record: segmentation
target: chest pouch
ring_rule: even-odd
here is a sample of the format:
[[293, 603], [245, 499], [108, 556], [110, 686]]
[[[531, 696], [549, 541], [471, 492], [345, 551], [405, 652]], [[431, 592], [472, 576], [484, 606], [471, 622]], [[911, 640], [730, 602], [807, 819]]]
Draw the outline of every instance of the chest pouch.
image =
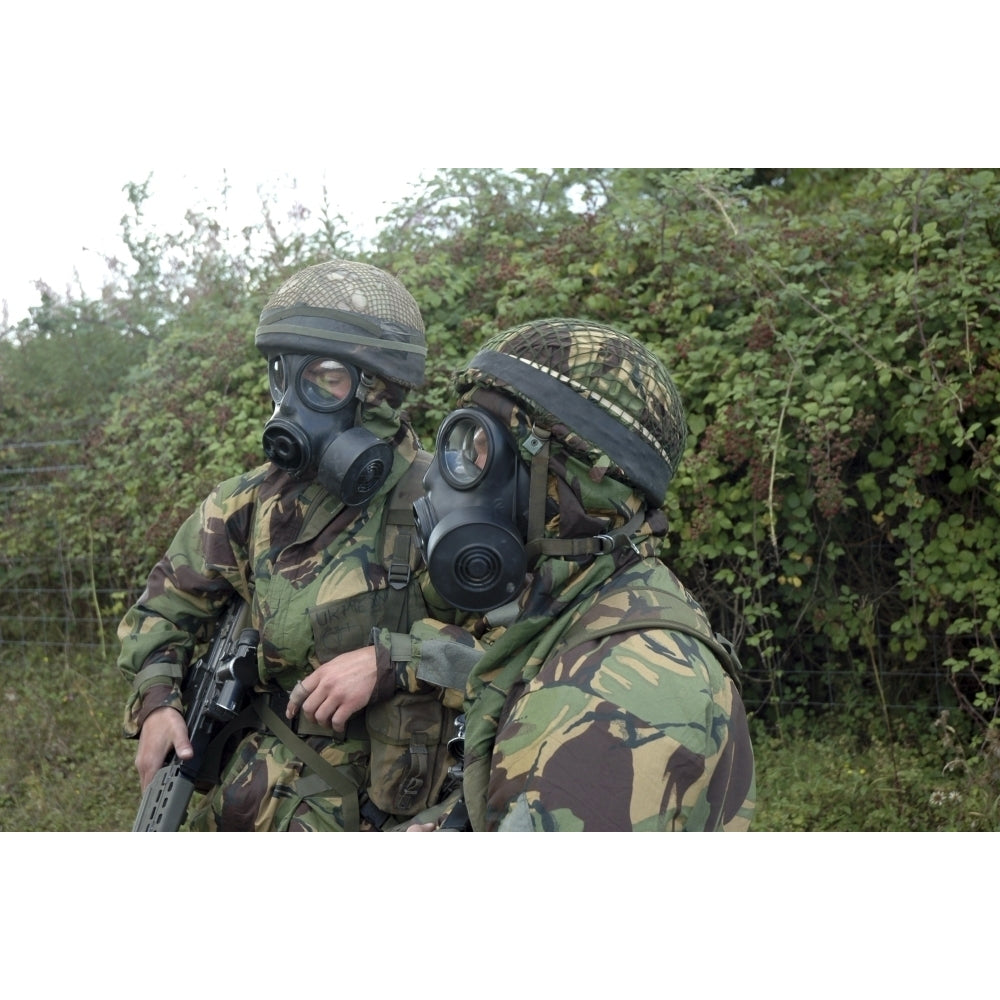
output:
[[435, 693], [412, 693], [402, 692], [387, 700], [367, 708], [366, 723], [371, 745], [371, 773], [369, 798], [380, 809], [395, 816], [411, 816], [436, 803], [448, 791], [449, 769], [460, 761], [448, 750], [455, 734], [455, 720], [460, 712], [444, 706]]

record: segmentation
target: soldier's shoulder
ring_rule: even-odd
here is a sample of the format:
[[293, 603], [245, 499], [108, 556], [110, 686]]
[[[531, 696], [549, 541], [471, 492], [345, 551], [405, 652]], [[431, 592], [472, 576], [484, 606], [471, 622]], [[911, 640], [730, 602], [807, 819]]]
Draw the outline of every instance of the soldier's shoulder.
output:
[[239, 497], [265, 495], [283, 492], [290, 480], [289, 474], [272, 463], [268, 462], [233, 476], [223, 481], [216, 486], [213, 492], [217, 500], [224, 501]]

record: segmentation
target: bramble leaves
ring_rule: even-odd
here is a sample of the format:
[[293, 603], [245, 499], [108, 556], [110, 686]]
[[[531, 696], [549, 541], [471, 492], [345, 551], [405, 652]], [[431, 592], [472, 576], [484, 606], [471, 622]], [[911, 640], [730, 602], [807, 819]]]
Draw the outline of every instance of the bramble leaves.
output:
[[[450, 375], [493, 331], [541, 316], [581, 316], [620, 327], [643, 339], [671, 368], [688, 409], [689, 445], [666, 504], [673, 527], [663, 554], [705, 602], [718, 628], [735, 637], [750, 678], [745, 690], [751, 710], [776, 714], [862, 694], [902, 702], [955, 703], [984, 727], [997, 718], [1000, 675], [997, 635], [1000, 605], [1000, 175], [994, 170], [758, 170], [566, 169], [513, 171], [468, 168], [441, 171], [389, 213], [369, 259], [397, 274], [422, 306], [429, 342], [428, 383], [406, 404], [426, 445], [451, 404]], [[293, 270], [336, 252], [362, 255], [329, 218], [318, 231], [281, 232], [270, 218], [261, 227], [268, 240], [232, 250], [209, 218], [192, 214], [177, 234], [149, 232], [142, 221], [143, 184], [133, 186], [126, 233], [134, 261], [99, 303], [51, 298], [29, 319], [0, 339], [0, 384], [7, 434], [44, 442], [64, 426], [89, 435], [77, 470], [45, 475], [51, 493], [5, 493], [8, 516], [0, 535], [7, 573], [57, 531], [63, 550], [96, 553], [121, 568], [114, 586], [133, 592], [178, 522], [210, 485], [259, 457], [259, 432], [268, 410], [262, 366], [251, 345], [257, 312], [271, 289]]]

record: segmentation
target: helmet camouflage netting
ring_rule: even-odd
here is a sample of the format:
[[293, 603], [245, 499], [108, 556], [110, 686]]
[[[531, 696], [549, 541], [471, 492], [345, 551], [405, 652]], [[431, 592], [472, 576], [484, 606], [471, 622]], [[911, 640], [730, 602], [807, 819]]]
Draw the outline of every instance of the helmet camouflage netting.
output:
[[497, 389], [516, 399], [540, 428], [549, 430], [569, 447], [596, 463], [604, 454], [613, 464], [608, 473], [640, 488], [657, 506], [662, 504], [686, 442], [687, 427], [681, 398], [663, 363], [636, 339], [601, 324], [582, 320], [555, 318], [527, 323], [493, 336], [455, 377], [455, 387], [460, 394], [478, 386]]
[[286, 352], [330, 356], [409, 387], [423, 384], [426, 344], [424, 324], [416, 301], [397, 279], [381, 269], [365, 263], [336, 259], [308, 267], [291, 276], [274, 292], [263, 309], [255, 337], [255, 344], [264, 355]]

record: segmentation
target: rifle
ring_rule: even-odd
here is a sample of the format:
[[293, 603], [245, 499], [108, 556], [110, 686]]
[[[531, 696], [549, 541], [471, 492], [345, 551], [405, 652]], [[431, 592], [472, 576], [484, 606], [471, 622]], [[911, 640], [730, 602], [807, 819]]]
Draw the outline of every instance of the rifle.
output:
[[237, 716], [247, 702], [258, 676], [256, 654], [259, 635], [255, 629], [245, 627], [249, 619], [249, 606], [237, 595], [226, 608], [216, 627], [207, 650], [186, 673], [181, 691], [189, 737], [195, 752], [190, 760], [181, 761], [173, 750], [144, 791], [132, 832], [175, 832], [184, 821], [193, 791], [206, 791], [218, 780], [217, 755], [209, 755], [210, 744], [228, 722]]

